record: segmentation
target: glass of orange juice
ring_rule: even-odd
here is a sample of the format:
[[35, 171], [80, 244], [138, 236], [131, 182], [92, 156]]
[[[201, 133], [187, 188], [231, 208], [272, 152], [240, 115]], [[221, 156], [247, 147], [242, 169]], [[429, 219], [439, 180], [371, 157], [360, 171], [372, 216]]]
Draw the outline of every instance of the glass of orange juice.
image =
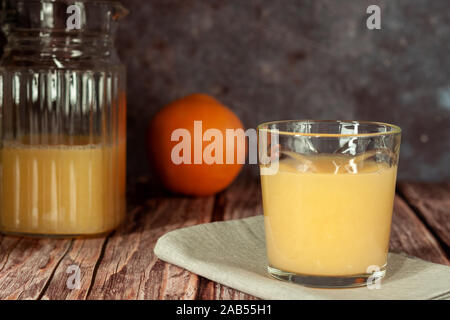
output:
[[268, 272], [275, 278], [313, 287], [331, 288], [365, 286], [368, 279], [381, 279], [385, 275], [400, 145], [401, 129], [394, 125], [376, 122], [354, 121], [326, 121], [301, 120], [269, 122], [258, 126], [259, 144], [259, 157], [268, 262]]

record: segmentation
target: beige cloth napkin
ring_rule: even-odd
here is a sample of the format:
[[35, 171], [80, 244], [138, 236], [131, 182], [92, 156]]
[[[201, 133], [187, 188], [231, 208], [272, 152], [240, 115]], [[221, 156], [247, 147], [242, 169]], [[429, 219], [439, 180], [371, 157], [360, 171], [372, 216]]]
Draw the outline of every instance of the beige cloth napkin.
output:
[[263, 216], [259, 216], [240, 220], [211, 223], [180, 229], [167, 233], [159, 239], [154, 250], [156, 255], [163, 260], [181, 267], [211, 280], [263, 299], [441, 299], [450, 299], [450, 267], [431, 263], [415, 258], [393, 253], [389, 253], [387, 276], [382, 280], [380, 289], [369, 289], [365, 287], [349, 289], [315, 289], [277, 280], [269, 276], [266, 270], [265, 238]]

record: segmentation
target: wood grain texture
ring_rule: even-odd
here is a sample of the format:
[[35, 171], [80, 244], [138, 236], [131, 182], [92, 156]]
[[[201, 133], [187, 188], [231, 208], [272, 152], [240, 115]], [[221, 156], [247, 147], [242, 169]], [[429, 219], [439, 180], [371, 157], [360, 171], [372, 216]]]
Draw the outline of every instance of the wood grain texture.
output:
[[[0, 299], [194, 299], [243, 300], [256, 298], [214, 282], [162, 261], [152, 253], [157, 239], [168, 231], [201, 223], [250, 217], [262, 213], [260, 181], [244, 173], [226, 190], [213, 197], [197, 198], [166, 195], [148, 190], [145, 180], [132, 199], [126, 222], [117, 230], [105, 238], [64, 240], [46, 239], [34, 239], [4, 236], [0, 236]], [[441, 245], [448, 240], [448, 200], [447, 185], [400, 184], [401, 197], [396, 195], [391, 235], [390, 249], [397, 252], [403, 252], [432, 262], [450, 265], [448, 258]], [[67, 282], [69, 278], [68, 266], [77, 265], [81, 270], [80, 288], [75, 290], [68, 289]], [[440, 242], [434, 235], [439, 235]]]
[[394, 211], [391, 230], [390, 249], [396, 252], [402, 252], [431, 262], [449, 265], [450, 263], [443, 250], [439, 245], [438, 242], [416, 215], [414, 212], [401, 197], [397, 196], [396, 195], [394, 203]]
[[153, 248], [158, 238], [167, 232], [174, 229], [193, 225], [210, 221], [214, 202], [214, 197], [200, 198], [189, 198], [174, 197], [170, 198], [158, 198], [149, 200], [144, 204], [134, 209], [129, 215], [127, 220], [117, 232], [110, 237], [106, 245], [104, 256], [98, 267], [97, 274], [87, 299], [169, 299], [190, 298], [196, 296], [196, 285], [198, 277], [186, 271], [164, 263], [157, 259], [153, 252]]
[[249, 217], [262, 214], [262, 206], [261, 189], [259, 180], [252, 176], [249, 170], [242, 172], [241, 176], [225, 191], [217, 195], [216, 199], [214, 216], [218, 221], [238, 219]]
[[3, 236], [0, 239], [0, 299], [38, 299], [52, 278], [53, 273], [70, 247], [72, 240], [40, 239], [23, 238]]
[[[57, 267], [51, 281], [42, 296], [42, 300], [79, 300], [87, 297], [94, 275], [95, 267], [101, 257], [103, 244], [107, 241], [106, 238], [98, 238], [94, 239], [75, 239]], [[80, 281], [79, 288], [74, 287], [75, 284], [73, 280], [76, 270], [69, 267], [79, 268]]]
[[[214, 210], [212, 217], [212, 221], [220, 221], [244, 218], [262, 214], [261, 197], [261, 189], [258, 180], [251, 176], [248, 171], [244, 171], [232, 185], [224, 191], [216, 195]], [[210, 300], [210, 299], [219, 300], [252, 300], [257, 298], [214, 282], [204, 278], [200, 277], [197, 299]]]
[[399, 183], [399, 189], [402, 195], [415, 210], [441, 241], [448, 256], [450, 253], [450, 183], [441, 183], [437, 184], [427, 183], [408, 183]]
[[198, 294], [197, 299], [204, 300], [259, 300], [256, 297], [249, 295], [214, 282], [206, 279], [200, 276], [200, 282]]

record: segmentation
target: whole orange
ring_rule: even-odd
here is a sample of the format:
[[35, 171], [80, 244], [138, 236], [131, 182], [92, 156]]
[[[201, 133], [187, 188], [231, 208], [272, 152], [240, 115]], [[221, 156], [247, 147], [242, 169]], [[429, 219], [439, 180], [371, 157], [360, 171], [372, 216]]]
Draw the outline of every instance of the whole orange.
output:
[[[243, 130], [243, 125], [237, 116], [228, 108], [212, 97], [204, 94], [193, 94], [175, 101], [161, 109], [151, 120], [148, 131], [149, 154], [151, 163], [154, 171], [166, 188], [174, 192], [188, 195], [201, 196], [212, 195], [226, 188], [236, 178], [242, 167], [242, 161], [237, 161], [238, 154], [245, 156], [245, 138], [227, 139], [227, 129], [239, 129]], [[189, 146], [190, 150], [186, 150], [182, 152], [190, 151], [189, 161], [177, 164], [173, 159], [173, 149], [181, 142], [181, 138], [175, 140], [173, 134], [177, 129], [181, 129], [190, 135]], [[208, 145], [217, 139], [216, 137], [204, 140], [203, 134], [209, 129], [216, 129], [215, 133], [221, 133], [223, 138], [221, 143], [222, 153], [215, 154], [216, 149], [212, 154], [221, 158], [222, 161], [205, 163], [203, 155]], [[226, 161], [227, 144], [234, 143], [234, 161]], [[194, 132], [194, 122], [198, 125], [201, 120], [202, 135], [198, 136], [198, 130]], [[201, 144], [200, 148], [194, 148], [194, 140]], [[201, 150], [201, 163], [198, 163], [198, 150]], [[195, 163], [195, 151], [197, 151], [197, 163]]]

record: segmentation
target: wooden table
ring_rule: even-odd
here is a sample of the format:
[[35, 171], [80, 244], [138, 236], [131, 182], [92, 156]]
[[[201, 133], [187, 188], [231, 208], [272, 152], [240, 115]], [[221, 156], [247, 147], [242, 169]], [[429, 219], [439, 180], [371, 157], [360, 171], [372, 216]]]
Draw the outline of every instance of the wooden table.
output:
[[[180, 268], [163, 262], [155, 257], [153, 249], [157, 239], [170, 230], [207, 222], [242, 218], [262, 214], [259, 181], [244, 174], [226, 191], [215, 196], [200, 198], [168, 196], [151, 189], [143, 179], [130, 191], [128, 219], [122, 227], [103, 238], [66, 240], [38, 239], [0, 236], [0, 299], [256, 299], [251, 296], [210, 281]], [[395, 203], [390, 247], [392, 251], [403, 252], [436, 263], [450, 265], [450, 183], [432, 184], [399, 182]], [[81, 272], [80, 289], [69, 290], [66, 283], [71, 274], [67, 272], [70, 265], [78, 266]]]

